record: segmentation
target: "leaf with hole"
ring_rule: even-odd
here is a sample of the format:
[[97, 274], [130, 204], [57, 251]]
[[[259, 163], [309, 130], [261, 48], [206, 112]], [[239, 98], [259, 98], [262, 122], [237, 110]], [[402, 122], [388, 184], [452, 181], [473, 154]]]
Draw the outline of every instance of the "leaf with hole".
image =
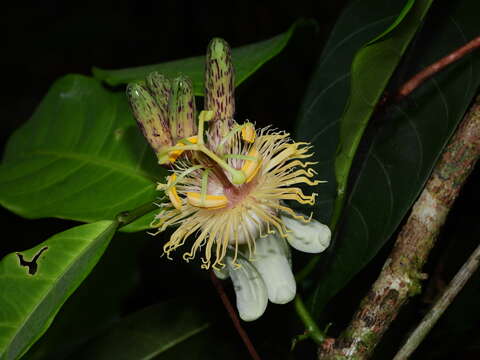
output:
[[132, 295], [137, 293], [140, 280], [140, 271], [139, 256], [144, 247], [148, 238], [141, 232], [134, 234], [127, 234], [117, 233], [105, 252], [90, 274], [74, 293], [69, 297], [56, 316], [52, 324], [47, 331], [30, 349], [23, 358], [27, 360], [52, 360], [69, 359], [78, 347], [84, 346], [86, 342], [107, 329], [114, 323], [118, 321], [125, 311], [126, 305], [131, 301]]
[[98, 261], [108, 245], [117, 227], [118, 223], [114, 221], [101, 221], [95, 223], [78, 226], [55, 235], [32, 249], [7, 255], [0, 262], [0, 359], [5, 360], [16, 359], [23, 355], [29, 348], [48, 328], [62, 305], [87, 276]]

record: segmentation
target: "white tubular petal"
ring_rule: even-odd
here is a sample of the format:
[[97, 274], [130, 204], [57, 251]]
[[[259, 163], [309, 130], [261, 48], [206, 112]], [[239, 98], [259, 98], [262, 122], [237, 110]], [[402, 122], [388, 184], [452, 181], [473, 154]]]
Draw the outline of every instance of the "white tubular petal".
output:
[[270, 235], [265, 238], [261, 238], [256, 241], [256, 260], [254, 264], [264, 280], [268, 291], [268, 297], [271, 302], [278, 304], [284, 304], [290, 301], [295, 297], [296, 291], [296, 284], [295, 279], [291, 270], [291, 265], [289, 262], [289, 248], [284, 239], [276, 235]]
[[239, 256], [236, 261], [242, 266], [236, 269], [232, 264], [232, 260], [229, 256], [226, 259], [229, 270], [229, 274], [233, 283], [236, 295], [237, 308], [241, 319], [245, 321], [252, 321], [258, 319], [264, 312], [267, 306], [268, 298], [267, 289], [264, 282], [259, 273], [249, 261]]
[[309, 223], [305, 223], [299, 220], [284, 216], [281, 216], [284, 223], [291, 232], [288, 235], [287, 240], [292, 247], [300, 251], [308, 253], [319, 253], [324, 251], [330, 244], [331, 234], [329, 227], [313, 219]]
[[225, 268], [219, 270], [213, 269], [214, 273], [217, 278], [221, 280], [225, 280], [229, 278], [229, 271], [227, 266], [223, 267]]

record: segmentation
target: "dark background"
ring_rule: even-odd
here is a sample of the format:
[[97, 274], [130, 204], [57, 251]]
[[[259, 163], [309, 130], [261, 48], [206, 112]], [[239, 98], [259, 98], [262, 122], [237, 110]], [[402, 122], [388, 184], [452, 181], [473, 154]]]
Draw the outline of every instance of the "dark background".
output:
[[[251, 0], [238, 2], [144, 1], [46, 1], [24, 6], [19, 2], [9, 2], [4, 5], [0, 16], [4, 35], [0, 60], [2, 72], [1, 105], [2, 117], [0, 139], [2, 153], [9, 135], [29, 118], [54, 81], [69, 72], [90, 75], [92, 66], [109, 69], [144, 65], [204, 54], [207, 43], [214, 36], [223, 37], [234, 47], [266, 39], [283, 32], [298, 18], [314, 18], [318, 23], [317, 27], [306, 27], [298, 30], [282, 54], [271, 61], [237, 90], [237, 119], [249, 118], [261, 125], [271, 124], [291, 131], [318, 55], [346, 1], [328, 1], [308, 0], [265, 2]], [[159, 258], [161, 251], [158, 239], [137, 233], [135, 242], [140, 264], [134, 275], [135, 291], [129, 293], [120, 311], [124, 314], [171, 297], [183, 295], [197, 298], [209, 304], [223, 336], [238, 350], [237, 356], [241, 359], [247, 356], [205, 274], [200, 274], [189, 266], [178, 263], [174, 265]], [[474, 242], [470, 240], [472, 232], [479, 234], [477, 206], [480, 196], [476, 186], [480, 177], [478, 168], [456, 204], [427, 269], [435, 274], [442, 270], [441, 277], [449, 278], [461, 263]], [[292, 306], [270, 306], [267, 314], [260, 320], [246, 327], [262, 354], [271, 354], [265, 359], [284, 358], [288, 350], [290, 336], [303, 331], [292, 313]], [[0, 255], [32, 247], [55, 233], [71, 227], [73, 222], [54, 219], [25, 220], [1, 208], [2, 241]], [[378, 272], [389, 249], [388, 245], [367, 268], [332, 302], [337, 306], [330, 310], [340, 318], [338, 329], [349, 319], [361, 296]], [[422, 295], [405, 312], [405, 319], [417, 319], [428, 306], [428, 295]], [[396, 345], [409, 327], [407, 320], [390, 331], [390, 341]], [[312, 344], [302, 344], [296, 355], [307, 354], [307, 359], [315, 353]], [[458, 253], [457, 260], [449, 262], [450, 272], [446, 272], [444, 264], [449, 254]], [[469, 342], [456, 349], [457, 355], [472, 348]], [[463, 240], [466, 250], [459, 252], [455, 244]], [[118, 243], [129, 241], [126, 236], [118, 236]], [[387, 337], [386, 353], [390, 342]]]

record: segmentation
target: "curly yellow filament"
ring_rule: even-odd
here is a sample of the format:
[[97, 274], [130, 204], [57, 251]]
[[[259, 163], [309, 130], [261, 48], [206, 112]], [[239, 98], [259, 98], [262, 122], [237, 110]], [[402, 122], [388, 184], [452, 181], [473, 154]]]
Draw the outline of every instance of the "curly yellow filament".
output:
[[[232, 256], [234, 266], [238, 265], [237, 257], [243, 256], [241, 246], [245, 246], [251, 260], [255, 257], [256, 239], [275, 233], [285, 238], [290, 231], [283, 222], [283, 215], [306, 222], [312, 219], [300, 215], [284, 204], [282, 200], [293, 200], [302, 204], [314, 204], [316, 194], [304, 194], [297, 184], [316, 185], [321, 182], [315, 179], [316, 171], [310, 166], [316, 163], [303, 160], [312, 156], [309, 144], [292, 142], [287, 133], [266, 129], [256, 130], [251, 123], [240, 125], [234, 123], [227, 135], [228, 141], [224, 137], [219, 145], [202, 143], [204, 134], [203, 122], [208, 120], [208, 114], [202, 114], [198, 135], [192, 139], [184, 139], [178, 144], [165, 150], [170, 155], [176, 156], [174, 167], [175, 176], [169, 177], [166, 184], [160, 184], [157, 188], [164, 191], [170, 200], [161, 210], [152, 224], [160, 232], [171, 226], [178, 226], [164, 247], [164, 253], [169, 257], [173, 251], [188, 243], [190, 248], [182, 257], [187, 261], [195, 257], [198, 252], [202, 252], [202, 268], [222, 269], [225, 265], [224, 260], [226, 256]], [[197, 156], [176, 159], [186, 150], [197, 152]], [[231, 184], [223, 179], [219, 180], [219, 171], [223, 171]], [[212, 133], [203, 140], [210, 141]], [[211, 166], [214, 161], [219, 167]]]

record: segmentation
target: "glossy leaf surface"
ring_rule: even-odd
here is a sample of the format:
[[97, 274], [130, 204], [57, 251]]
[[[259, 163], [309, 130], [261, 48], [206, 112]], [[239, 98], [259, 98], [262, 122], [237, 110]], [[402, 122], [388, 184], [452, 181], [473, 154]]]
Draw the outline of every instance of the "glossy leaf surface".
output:
[[303, 104], [297, 128], [298, 137], [314, 143], [319, 172], [329, 183], [319, 188], [320, 197], [317, 203], [317, 215], [324, 221], [329, 220], [335, 207], [340, 212], [350, 168], [360, 140], [376, 105], [410, 41], [418, 29], [432, 1], [424, 1], [413, 4], [412, 0], [405, 3], [387, 1], [369, 0], [368, 3], [352, 2], [339, 19], [323, 52]]
[[56, 82], [29, 121], [12, 135], [8, 143], [0, 170], [0, 203], [15, 213], [28, 218], [56, 217], [84, 221], [95, 221], [103, 219], [111, 219], [120, 212], [132, 209], [155, 199], [158, 193], [155, 189], [155, 182], [161, 180], [165, 172], [156, 162], [154, 154], [144, 139], [131, 115], [124, 93], [112, 93], [103, 88], [99, 82], [93, 79], [76, 75], [69, 75]]

